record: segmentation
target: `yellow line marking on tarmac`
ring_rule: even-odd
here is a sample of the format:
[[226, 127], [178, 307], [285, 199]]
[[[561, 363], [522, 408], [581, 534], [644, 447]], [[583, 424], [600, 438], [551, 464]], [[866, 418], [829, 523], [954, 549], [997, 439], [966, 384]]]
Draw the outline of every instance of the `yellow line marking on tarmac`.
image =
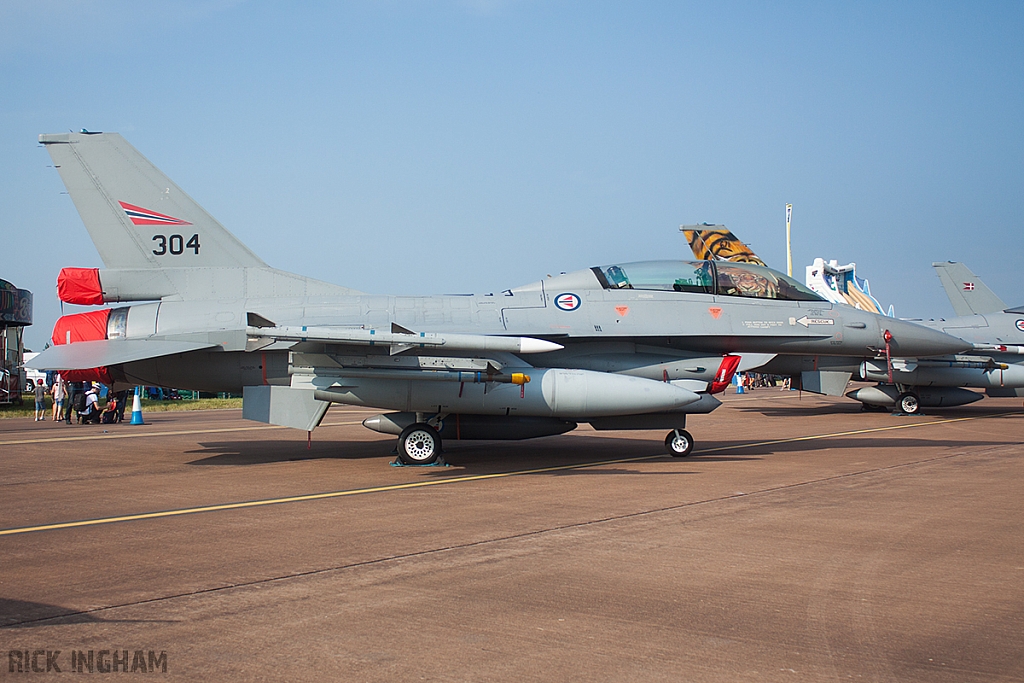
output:
[[[514, 471], [446, 478], [373, 487], [212, 505], [58, 523], [0, 530], [0, 536], [6, 536], [36, 532], [178, 516], [198, 513], [241, 509], [288, 503], [301, 502], [453, 484], [588, 468], [663, 458], [667, 456], [660, 454]], [[805, 436], [736, 445], [695, 451], [700, 454], [728, 450], [733, 450], [786, 443], [816, 440], [944, 424], [1006, 416], [1002, 415], [973, 416], [816, 435]], [[1008, 415], [1019, 415], [1024, 413], [1011, 413]]]
[[[62, 437], [54, 437], [26, 439], [6, 441], [0, 441], [0, 446], [30, 444], [62, 442], [113, 439], [119, 439], [163, 436], [204, 434], [249, 431], [289, 429], [289, 427], [274, 425], [262, 425], [227, 428], [169, 431], [155, 431], [114, 434], [99, 434]], [[361, 420], [354, 422], [338, 422], [321, 424], [320, 427], [348, 426], [362, 424]]]

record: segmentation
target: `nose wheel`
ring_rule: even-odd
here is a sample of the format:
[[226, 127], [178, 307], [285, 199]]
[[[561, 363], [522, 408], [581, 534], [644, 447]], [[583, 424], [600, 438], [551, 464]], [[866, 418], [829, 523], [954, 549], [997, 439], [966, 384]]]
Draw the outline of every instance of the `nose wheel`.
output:
[[441, 451], [441, 440], [437, 431], [426, 423], [417, 423], [404, 428], [398, 440], [398, 458], [404, 465], [428, 465], [437, 462]]
[[694, 445], [694, 441], [692, 435], [684, 429], [678, 429], [668, 433], [665, 442], [665, 446], [671, 456], [676, 457], [686, 457], [692, 452]]

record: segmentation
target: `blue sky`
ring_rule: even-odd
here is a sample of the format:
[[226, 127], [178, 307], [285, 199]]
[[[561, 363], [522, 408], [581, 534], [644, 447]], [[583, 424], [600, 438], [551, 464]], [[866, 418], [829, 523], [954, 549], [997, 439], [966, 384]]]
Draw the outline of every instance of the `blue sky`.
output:
[[697, 222], [725, 223], [776, 268], [785, 269], [784, 205], [792, 202], [795, 274], [816, 256], [856, 262], [878, 298], [904, 316], [952, 315], [930, 262], [963, 260], [1011, 305], [1024, 303], [1018, 275], [1024, 254], [1024, 3], [644, 3], [489, 1], [279, 3], [218, 0], [158, 3], [43, 0], [0, 5], [0, 276], [36, 293], [35, 324], [26, 334], [29, 347], [41, 347], [61, 311], [53, 287], [60, 267], [102, 265], [36, 135], [81, 129], [118, 131], [271, 265], [375, 293], [494, 292], [563, 271], [620, 261], [690, 256], [677, 226]]

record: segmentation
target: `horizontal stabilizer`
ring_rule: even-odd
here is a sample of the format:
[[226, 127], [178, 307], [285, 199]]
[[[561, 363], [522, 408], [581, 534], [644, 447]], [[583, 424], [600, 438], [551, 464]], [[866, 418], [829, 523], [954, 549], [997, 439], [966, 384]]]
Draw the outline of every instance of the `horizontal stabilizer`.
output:
[[215, 347], [217, 344], [198, 342], [137, 339], [105, 340], [87, 341], [55, 346], [45, 350], [26, 364], [29, 368], [43, 370], [66, 370], [105, 367], [136, 361]]

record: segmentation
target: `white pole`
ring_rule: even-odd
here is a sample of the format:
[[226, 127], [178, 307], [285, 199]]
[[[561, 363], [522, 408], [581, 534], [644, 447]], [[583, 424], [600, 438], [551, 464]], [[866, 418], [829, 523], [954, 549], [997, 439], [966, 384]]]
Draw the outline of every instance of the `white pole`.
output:
[[792, 204], [786, 203], [786, 232], [787, 254], [787, 273], [791, 278], [793, 274], [792, 261], [791, 238], [791, 226]]

